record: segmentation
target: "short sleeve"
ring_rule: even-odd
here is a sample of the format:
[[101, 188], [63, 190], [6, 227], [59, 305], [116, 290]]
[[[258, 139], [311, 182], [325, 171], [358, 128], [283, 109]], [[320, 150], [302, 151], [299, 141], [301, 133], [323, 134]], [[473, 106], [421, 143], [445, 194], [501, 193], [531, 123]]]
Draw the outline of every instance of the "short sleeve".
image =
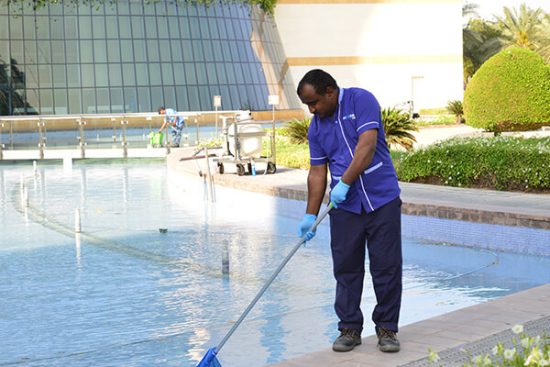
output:
[[311, 122], [310, 126], [308, 130], [308, 138], [310, 154], [310, 165], [320, 165], [328, 163], [328, 158], [318, 139], [317, 129], [316, 118], [314, 117]]
[[354, 98], [355, 110], [355, 126], [357, 134], [359, 135], [368, 130], [375, 129], [379, 129], [382, 123], [380, 105], [372, 93], [364, 90], [356, 94]]

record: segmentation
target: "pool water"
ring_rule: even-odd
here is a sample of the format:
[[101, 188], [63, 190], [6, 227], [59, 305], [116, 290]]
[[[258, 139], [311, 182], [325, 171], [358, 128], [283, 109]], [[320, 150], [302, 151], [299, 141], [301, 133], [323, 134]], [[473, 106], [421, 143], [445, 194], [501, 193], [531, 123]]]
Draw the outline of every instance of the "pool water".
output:
[[[65, 171], [61, 165], [39, 165], [36, 173], [30, 164], [0, 166], [0, 366], [194, 366], [208, 349], [217, 345], [266, 280], [297, 242], [295, 230], [304, 210], [304, 203], [220, 187], [216, 189], [216, 204], [207, 203], [205, 184], [196, 177], [179, 176], [168, 171], [164, 163], [143, 161], [139, 163], [88, 164], [76, 163], [71, 171]], [[326, 220], [310, 244], [300, 249], [218, 355], [223, 366], [262, 366], [328, 347], [337, 333], [335, 316], [332, 307], [334, 291]], [[550, 282], [550, 258], [471, 249], [408, 238], [404, 227], [404, 289], [401, 326], [544, 283]], [[368, 320], [374, 301], [372, 287], [367, 276], [362, 309]], [[80, 214], [82, 233], [74, 234], [76, 208]], [[366, 321], [364, 336], [373, 333], [373, 324]]]

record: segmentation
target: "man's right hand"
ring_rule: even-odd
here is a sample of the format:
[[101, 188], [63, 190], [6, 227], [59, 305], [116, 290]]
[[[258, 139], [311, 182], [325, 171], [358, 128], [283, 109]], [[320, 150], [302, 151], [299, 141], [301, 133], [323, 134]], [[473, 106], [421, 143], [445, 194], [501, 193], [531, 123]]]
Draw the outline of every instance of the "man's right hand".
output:
[[298, 233], [299, 237], [304, 237], [305, 235], [305, 241], [308, 241], [312, 239], [315, 235], [315, 230], [313, 231], [309, 231], [309, 230], [314, 223], [317, 218], [317, 216], [312, 214], [305, 214], [302, 220], [299, 225]]

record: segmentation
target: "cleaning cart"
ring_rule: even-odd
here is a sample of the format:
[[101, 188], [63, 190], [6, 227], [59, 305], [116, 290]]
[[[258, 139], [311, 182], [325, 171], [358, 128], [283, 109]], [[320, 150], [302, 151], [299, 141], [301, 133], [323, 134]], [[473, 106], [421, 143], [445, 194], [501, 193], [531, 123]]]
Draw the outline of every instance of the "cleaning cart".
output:
[[[237, 173], [240, 176], [245, 175], [247, 171], [251, 175], [256, 175], [256, 163], [266, 164], [264, 173], [271, 174], [276, 173], [275, 148], [275, 125], [274, 121], [255, 121], [251, 119], [240, 120], [236, 117], [233, 117], [234, 122], [228, 126], [227, 119], [223, 120], [222, 130], [223, 142], [223, 150], [220, 156], [214, 159], [217, 164], [218, 173], [223, 174], [225, 170], [225, 164], [235, 164]], [[271, 125], [266, 129], [265, 124]]]

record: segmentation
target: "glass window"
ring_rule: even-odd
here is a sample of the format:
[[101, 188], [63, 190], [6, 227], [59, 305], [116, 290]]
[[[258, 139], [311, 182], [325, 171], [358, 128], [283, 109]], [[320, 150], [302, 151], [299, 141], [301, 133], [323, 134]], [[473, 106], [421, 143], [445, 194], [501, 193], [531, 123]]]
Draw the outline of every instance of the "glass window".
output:
[[203, 63], [198, 63], [195, 65], [197, 72], [197, 80], [198, 84], [208, 84], [208, 80], [206, 70], [205, 64]]
[[186, 78], [187, 80], [187, 84], [197, 84], [197, 82], [195, 66], [193, 63], [185, 63], [184, 65]]
[[[136, 64], [137, 85], [142, 86], [148, 86], [149, 84], [149, 76], [148, 65], [143, 63], [141, 64]], [[155, 84], [153, 79], [151, 79], [151, 84]], [[158, 83], [159, 85], [160, 83], [160, 79]]]
[[93, 30], [93, 34], [94, 38], [105, 38], [105, 19], [101, 16], [95, 15], [95, 13], [93, 17], [92, 15]]
[[225, 61], [233, 61], [231, 53], [231, 48], [229, 42], [230, 41], [222, 40], [221, 43], [222, 47], [223, 59]]
[[68, 114], [67, 89], [54, 89], [55, 114]]
[[109, 80], [108, 75], [107, 64], [96, 64], [95, 67], [95, 72], [96, 86], [101, 87], [108, 87], [109, 85]]
[[208, 79], [210, 85], [219, 83], [218, 80], [216, 73], [216, 67], [214, 63], [207, 63], [206, 66], [207, 73]]
[[68, 92], [69, 114], [77, 114], [81, 113], [81, 107], [80, 102], [81, 98], [80, 93], [80, 89], [69, 89]]
[[203, 40], [202, 43], [203, 48], [204, 52], [205, 61], [209, 62], [213, 62], [214, 61], [214, 57], [212, 49], [212, 42], [209, 40]]
[[169, 33], [169, 37], [174, 39], [178, 39], [181, 38], [180, 33], [180, 23], [182, 23], [186, 20], [182, 19], [181, 21], [178, 17], [171, 16], [166, 18], [167, 20], [166, 22]]
[[117, 17], [113, 16], [107, 16], [106, 19], [106, 37], [109, 39], [117, 39], [119, 38], [118, 25]]
[[233, 20], [225, 18], [224, 20], [226, 27], [227, 35], [226, 33], [226, 38], [229, 39], [235, 39], [235, 35], [232, 23], [232, 21]]
[[[133, 59], [137, 62], [144, 62], [148, 61], [147, 56], [147, 52], [146, 41], [144, 40], [134, 40], [133, 43], [134, 54], [135, 59]], [[127, 60], [132, 62], [132, 59]]]
[[194, 111], [199, 111], [201, 110], [199, 97], [199, 93], [197, 87], [193, 86], [194, 87], [187, 88], [187, 94], [189, 102], [189, 110]]
[[135, 73], [134, 64], [132, 63], [128, 63], [126, 64], [122, 64], [123, 82], [125, 86], [133, 86], [136, 84], [135, 79]]
[[87, 16], [80, 16], [78, 21], [79, 27], [79, 37], [82, 39], [88, 39], [92, 38], [92, 28], [91, 17]]
[[228, 85], [229, 84], [234, 84], [236, 83], [236, 79], [235, 72], [232, 66], [232, 64], [228, 63], [226, 63], [224, 64], [226, 71], [225, 75], [227, 76]]
[[59, 16], [50, 16], [51, 38], [54, 39], [63, 39], [64, 37], [64, 25], [63, 18]]
[[151, 101], [153, 106], [166, 106], [166, 104], [164, 100], [163, 92], [163, 88], [161, 87], [151, 87]]
[[122, 78], [121, 65], [119, 64], [109, 64], [108, 69], [109, 67], [109, 83], [111, 87], [118, 86], [122, 86]]
[[198, 39], [200, 39], [200, 30], [198, 20], [197, 18], [190, 18], [189, 21], [189, 23], [191, 38]]
[[38, 90], [32, 89], [27, 89], [26, 92], [26, 100], [29, 106], [28, 105], [27, 111], [30, 112], [35, 112], [33, 111], [39, 112], [39, 107], [40, 107]]
[[212, 42], [213, 52], [214, 60], [218, 62], [220, 62], [224, 60], [223, 53], [222, 44], [221, 46], [221, 41], [215, 40], [213, 41]]
[[99, 88], [96, 90], [97, 100], [97, 112], [100, 113], [107, 113], [111, 112], [111, 105], [109, 97], [109, 89], [105, 88]]
[[65, 63], [65, 46], [64, 41], [51, 40], [52, 54], [52, 62], [55, 63]]
[[211, 105], [212, 97], [209, 92], [209, 88], [206, 86], [199, 86], [198, 89], [199, 89], [200, 105], [200, 109], [203, 110], [209, 110], [211, 109]]
[[88, 40], [81, 40], [80, 42], [81, 62], [84, 63], [89, 63], [93, 62], [93, 42]]
[[167, 106], [173, 106], [177, 109], [178, 107], [176, 101], [175, 88], [170, 86], [169, 87], [165, 87], [163, 88], [164, 96], [164, 105]]
[[224, 64], [222, 63], [216, 63], [214, 64], [217, 70], [217, 72], [218, 82], [221, 84], [227, 84], [228, 81], [224, 66]]
[[74, 16], [66, 16], [64, 19], [64, 38], [67, 39], [74, 39], [78, 38], [78, 25], [77, 18]]
[[130, 21], [130, 17], [126, 16], [119, 16], [118, 19], [120, 33], [120, 37], [123, 38], [131, 38], [132, 36]]
[[124, 112], [124, 105], [123, 100], [122, 89], [120, 88], [111, 88], [110, 91], [110, 98], [111, 112], [116, 113], [120, 113]]
[[38, 69], [37, 65], [25, 65], [25, 77], [26, 87], [29, 88], [36, 88], [39, 86], [38, 81], [39, 83], [38, 76]]
[[137, 97], [136, 89], [134, 88], [124, 88], [123, 92], [124, 94], [124, 99], [125, 111], [128, 112], [137, 112], [138, 110]]
[[94, 61], [97, 62], [107, 62], [107, 56], [106, 41], [104, 40], [95, 40], [93, 41], [94, 45], [94, 51], [93, 49], [94, 55]]
[[52, 66], [53, 70], [53, 84], [54, 88], [66, 88], [66, 74], [65, 65], [54, 65]]
[[[24, 38], [26, 40], [35, 40], [36, 38], [35, 26], [34, 17], [32, 17], [26, 16], [23, 24]], [[4, 21], [0, 21], [0, 38], [9, 37], [8, 34], [7, 27], [8, 23]]]
[[186, 61], [194, 61], [193, 54], [192, 41], [184, 40], [182, 40], [182, 44], [183, 60]]
[[92, 64], [83, 64], [81, 65], [82, 75], [82, 86], [85, 87], [94, 87], [95, 85], [95, 80], [94, 76], [95, 74], [94, 65]]
[[158, 41], [158, 46], [160, 49], [160, 57], [161, 61], [166, 62], [171, 62], [172, 60], [172, 52], [176, 50], [178, 48], [172, 47], [171, 48], [171, 44], [169, 40], [162, 40]]
[[220, 94], [222, 97], [222, 105], [224, 109], [232, 109], [233, 107], [233, 105], [231, 99], [231, 95], [229, 89], [229, 87], [225, 86], [220, 86], [220, 90], [221, 90]]
[[191, 38], [190, 26], [188, 18], [183, 18], [179, 20], [178, 20], [180, 28], [181, 36], [181, 38], [187, 38], [187, 39]]
[[51, 66], [49, 65], [39, 65], [38, 71], [40, 87], [45, 88], [51, 88], [52, 83]]
[[234, 67], [237, 84], [244, 84], [245, 82], [244, 78], [243, 77], [241, 65], [240, 63], [236, 63], [232, 65]]
[[39, 89], [40, 105], [40, 110], [41, 114], [54, 114], [53, 96], [52, 91], [51, 89], [41, 89], [40, 91]]
[[177, 62], [179, 62], [183, 61], [183, 57], [182, 52], [180, 45], [180, 42], [176, 40], [170, 40], [169, 43], [172, 54], [172, 61]]
[[175, 63], [173, 66], [174, 76], [176, 85], [185, 85], [186, 83], [185, 73], [184, 66], [182, 63]]
[[10, 55], [12, 59], [15, 59], [16, 63], [23, 63], [24, 61], [24, 54], [23, 41], [16, 41], [12, 40], [10, 43], [11, 49], [11, 55]]
[[[22, 19], [24, 19], [20, 16], [14, 17], [16, 16], [11, 16], [10, 18], [9, 16], [10, 30], [9, 37], [12, 39], [23, 39], [23, 24]], [[1, 5], [4, 6], [6, 5]]]
[[132, 44], [132, 40], [121, 40], [120, 42], [121, 56], [123, 62], [133, 62], [134, 60]]
[[80, 79], [80, 65], [71, 64], [67, 64], [69, 65], [66, 65], [67, 73], [67, 82], [69, 87], [79, 87], [81, 86]]
[[131, 16], [132, 30], [132, 34], [133, 38], [144, 38], [145, 36], [144, 32], [143, 17], [137, 17], [133, 16], [132, 18]]
[[118, 9], [118, 14], [125, 15], [131, 14], [130, 13], [129, 2], [127, 1], [118, 1], [117, 0], [116, 5]]
[[[160, 61], [159, 51], [158, 42], [157, 40], [148, 40], [147, 43], [147, 49], [148, 61], [152, 62], [156, 62]], [[170, 52], [169, 50], [165, 51], [163, 49], [163, 52]]]
[[119, 42], [118, 40], [108, 40], [107, 42], [108, 58], [108, 62], [112, 63], [115, 62], [120, 62], [121, 58]]
[[217, 20], [214, 18], [208, 18], [209, 28], [211, 33], [211, 37], [212, 39], [216, 39], [220, 38], [220, 35], [218, 29]]
[[176, 89], [177, 107], [179, 111], [185, 111], [190, 110], [189, 103], [187, 97], [187, 91], [185, 87], [176, 87]]
[[194, 61], [199, 62], [205, 61], [204, 57], [204, 53], [202, 47], [202, 42], [199, 40], [194, 40], [193, 43]]
[[104, 7], [105, 11], [105, 14], [110, 15], [116, 15], [117, 13], [117, 6], [116, 2], [107, 2]]
[[68, 63], [75, 63], [79, 62], [80, 58], [79, 56], [78, 41], [74, 40], [67, 40], [66, 43], [66, 59]]
[[208, 39], [212, 36], [210, 36], [210, 31], [209, 31], [207, 18], [202, 18], [199, 23], [201, 33], [201, 37], [204, 39]]
[[174, 76], [171, 63], [163, 63], [161, 64], [162, 74], [162, 84], [165, 85], [169, 85], [174, 84]]
[[95, 89], [82, 89], [82, 113], [97, 113], [96, 102]]
[[150, 91], [148, 87], [141, 87], [139, 88], [138, 89], [138, 99], [139, 105], [137, 113], [138, 112], [148, 112], [152, 111], [150, 96]]
[[49, 25], [49, 21], [48, 17], [42, 16], [36, 16], [35, 19], [35, 25], [36, 35], [37, 39], [48, 39], [50, 38]]
[[157, 22], [155, 17], [146, 17], [145, 20], [146, 32], [147, 38], [158, 38], [157, 31]]
[[[152, 63], [148, 64], [149, 68], [150, 80], [150, 85], [162, 85], [162, 79], [160, 65], [157, 63], [150, 64]], [[138, 85], [140, 85], [139, 82], [139, 73], [138, 76]], [[144, 85], [148, 85], [146, 82], [145, 84], [141, 84]]]
[[169, 34], [168, 29], [171, 28], [175, 28], [176, 32], [178, 29], [177, 19], [172, 17], [166, 17], [162, 16], [164, 17], [157, 17], [158, 23], [158, 37], [161, 38], [169, 38]]

